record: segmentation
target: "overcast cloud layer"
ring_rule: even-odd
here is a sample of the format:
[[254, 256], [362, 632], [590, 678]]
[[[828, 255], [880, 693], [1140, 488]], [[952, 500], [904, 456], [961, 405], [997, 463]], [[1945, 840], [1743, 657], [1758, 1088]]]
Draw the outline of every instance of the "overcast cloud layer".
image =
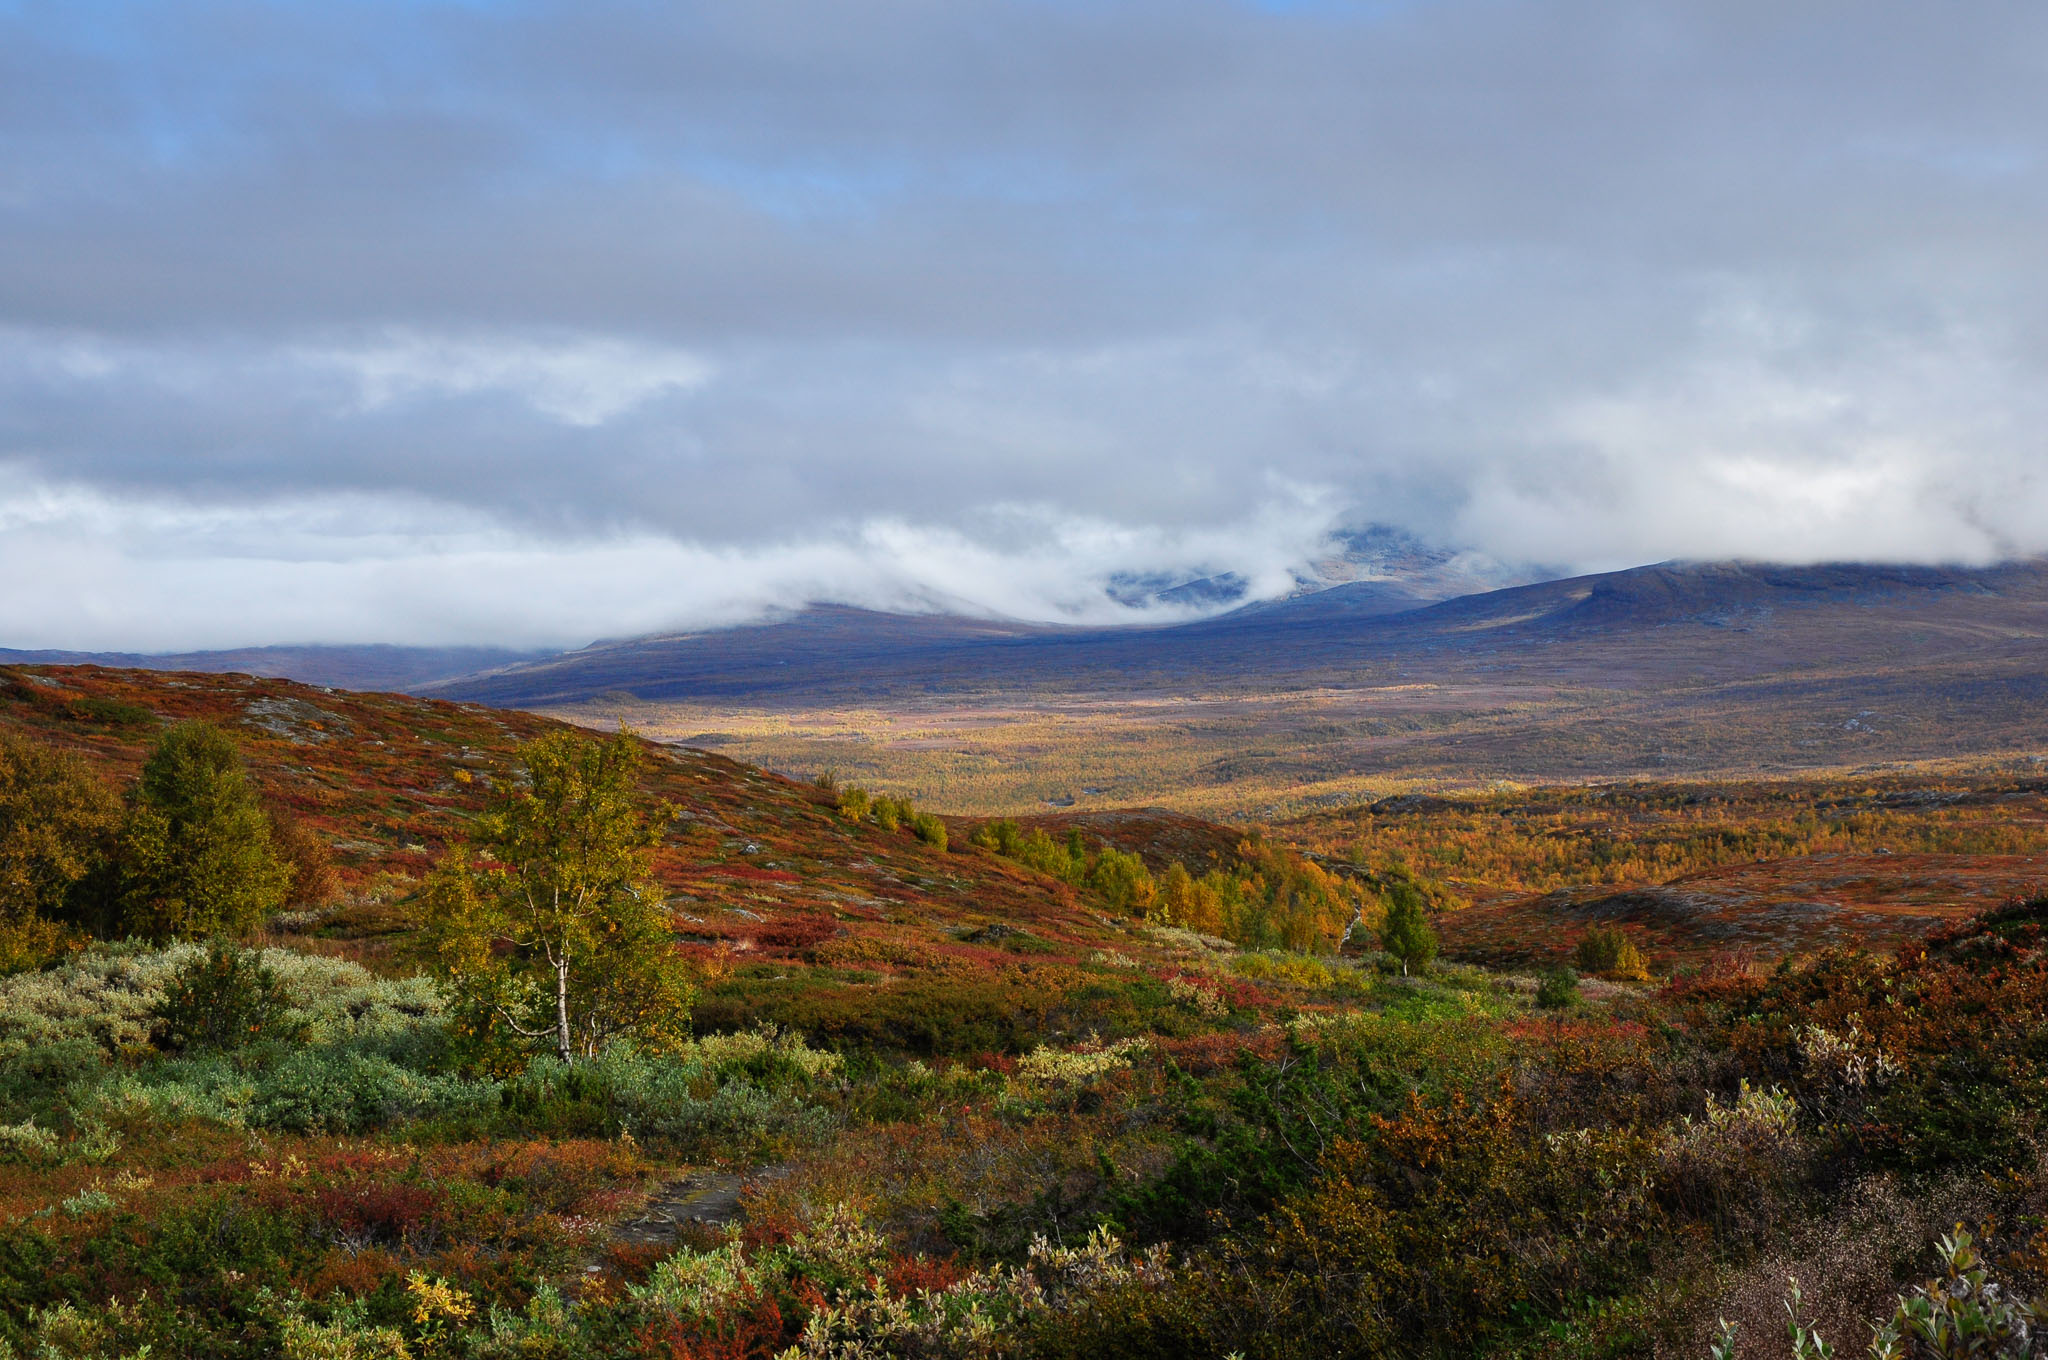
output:
[[1102, 621], [1128, 616], [1102, 592], [1112, 573], [1238, 573], [1273, 594], [1336, 527], [1380, 521], [1506, 562], [1570, 572], [1683, 556], [1981, 561], [2048, 550], [2048, 10], [2031, 0], [1933, 5], [1885, 0], [1319, 4], [762, 0], [727, 5], [567, 3], [0, 3], [0, 630], [0, 645], [147, 648], [309, 641], [557, 643], [745, 617], [812, 598]]

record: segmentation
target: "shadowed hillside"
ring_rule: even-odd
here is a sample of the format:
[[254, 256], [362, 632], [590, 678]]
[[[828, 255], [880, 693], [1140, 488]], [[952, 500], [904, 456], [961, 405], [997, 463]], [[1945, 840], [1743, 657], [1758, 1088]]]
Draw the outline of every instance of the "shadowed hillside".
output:
[[[1443, 680], [1479, 669], [1561, 680], [1603, 663], [1614, 680], [1644, 682], [1757, 677], [1832, 663], [1865, 667], [1943, 658], [1959, 645], [1972, 654], [2005, 655], [2001, 644], [2040, 643], [2048, 633], [2048, 565], [2028, 563], [1981, 570], [1870, 566], [1667, 565], [1512, 588], [1411, 609], [1366, 581], [1169, 628], [1071, 629], [935, 616], [886, 615], [844, 608], [816, 608], [780, 622], [734, 629], [615, 642], [432, 687], [451, 696], [523, 707], [557, 705], [619, 695], [650, 701], [800, 695], [807, 701], [871, 699], [880, 693], [1129, 693], [1159, 686], [1280, 688], [1404, 679]], [[1604, 655], [1572, 663], [1559, 652], [1597, 644]]]

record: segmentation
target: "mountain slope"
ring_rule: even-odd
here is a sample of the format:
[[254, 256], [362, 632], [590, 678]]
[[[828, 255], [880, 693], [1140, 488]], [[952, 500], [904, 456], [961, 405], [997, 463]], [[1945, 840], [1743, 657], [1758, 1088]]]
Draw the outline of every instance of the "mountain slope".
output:
[[2048, 564], [2032, 561], [1982, 569], [1850, 565], [1674, 564], [1493, 591], [1387, 615], [1372, 583], [1338, 587], [1177, 627], [1084, 631], [819, 609], [772, 625], [679, 637], [625, 641], [454, 683], [438, 691], [603, 724], [624, 716], [647, 731], [803, 774], [828, 769], [973, 814], [1156, 804], [1227, 818], [1269, 817], [1427, 784], [1775, 774], [1900, 762], [2005, 760], [2048, 754], [2036, 716], [2048, 699]]
[[1432, 682], [1479, 666], [1565, 675], [1581, 664], [1561, 654], [1593, 644], [1607, 650], [1599, 662], [1664, 675], [1766, 674], [1828, 662], [1858, 665], [1953, 658], [1958, 645], [1974, 653], [2040, 645], [2048, 635], [2048, 564], [2031, 562], [1986, 569], [1873, 566], [1666, 565], [1518, 587], [1390, 612], [1378, 583], [1361, 581], [1176, 627], [1076, 629], [819, 607], [774, 624], [618, 642], [427, 687], [431, 692], [512, 706], [541, 708], [614, 696], [645, 700], [869, 700], [886, 695], [1016, 692], [1128, 692], [1149, 687], [1243, 685], [1278, 688], [1402, 677]]
[[[1066, 886], [964, 843], [940, 853], [903, 831], [851, 824], [834, 814], [832, 794], [705, 752], [648, 745], [644, 791], [675, 809], [656, 862], [685, 944], [708, 978], [704, 1023], [774, 1014], [798, 972], [810, 978], [802, 999], [811, 1024], [827, 1030], [876, 1014], [938, 977], [970, 975], [1007, 996], [1034, 969], [1050, 969], [1039, 988], [1050, 1005], [1061, 995], [1056, 972], [1110, 940], [1126, 952], [1147, 953], [1148, 943], [1095, 914]], [[131, 781], [163, 722], [202, 717], [232, 731], [264, 799], [298, 818], [331, 846], [344, 888], [333, 908], [302, 927], [319, 950], [397, 964], [411, 958], [412, 894], [441, 852], [486, 803], [493, 784], [511, 775], [517, 744], [561, 725], [544, 717], [392, 695], [335, 692], [253, 677], [57, 667], [0, 666], [0, 728], [79, 753], [118, 785]], [[975, 941], [990, 926], [998, 939], [1028, 943], [1030, 954]]]

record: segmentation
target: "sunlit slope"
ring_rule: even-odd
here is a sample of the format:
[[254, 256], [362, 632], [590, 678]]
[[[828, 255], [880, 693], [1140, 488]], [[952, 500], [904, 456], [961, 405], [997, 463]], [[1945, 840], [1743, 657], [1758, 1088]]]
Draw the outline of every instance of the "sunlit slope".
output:
[[[386, 694], [354, 694], [238, 675], [169, 674], [84, 667], [0, 667], [0, 726], [78, 751], [116, 783], [131, 781], [151, 740], [165, 722], [200, 717], [232, 730], [266, 799], [302, 819], [332, 847], [345, 896], [308, 942], [374, 960], [403, 952], [415, 922], [409, 900], [424, 874], [511, 770], [519, 742], [561, 725], [545, 717]], [[1051, 961], [1093, 948], [1111, 929], [1079, 903], [1071, 889], [962, 843], [940, 853], [905, 831], [850, 824], [834, 813], [830, 793], [716, 755], [649, 744], [645, 791], [675, 809], [657, 860], [684, 941], [717, 977], [818, 961], [819, 951], [860, 955], [857, 939], [912, 941], [937, 963], [982, 968], [1014, 956], [961, 938], [993, 923], [1028, 935]], [[890, 972], [886, 947], [865, 966], [875, 976]]]

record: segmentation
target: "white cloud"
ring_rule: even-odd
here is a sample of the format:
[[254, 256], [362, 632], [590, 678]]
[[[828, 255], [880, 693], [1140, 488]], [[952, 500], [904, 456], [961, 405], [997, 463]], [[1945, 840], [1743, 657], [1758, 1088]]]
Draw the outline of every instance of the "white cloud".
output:
[[417, 394], [460, 395], [494, 391], [513, 393], [540, 413], [574, 426], [598, 426], [660, 394], [696, 390], [711, 379], [712, 367], [703, 357], [675, 347], [588, 336], [543, 339], [484, 335], [437, 335], [402, 331], [355, 344], [297, 347], [290, 356], [314, 370], [335, 369], [355, 381], [361, 405], [372, 410]]
[[1176, 572], [1195, 560], [1246, 574], [1261, 594], [1283, 591], [1332, 525], [1327, 499], [1284, 486], [1239, 524], [1194, 533], [1070, 518], [1040, 506], [994, 511], [1007, 522], [1000, 534], [979, 536], [897, 520], [876, 520], [831, 537], [717, 549], [647, 534], [546, 540], [463, 508], [401, 498], [346, 496], [229, 507], [107, 497], [90, 489], [16, 476], [0, 477], [0, 577], [46, 586], [0, 594], [0, 634], [9, 646], [101, 650], [154, 650], [302, 642], [487, 643], [570, 646], [600, 637], [736, 623], [817, 601], [916, 612], [944, 610], [1066, 623], [1168, 622], [1194, 616], [1192, 609], [1126, 609], [1103, 593], [1116, 573]]
[[1586, 569], [1668, 558], [1744, 557], [1781, 561], [1862, 560], [1983, 563], [2048, 551], [2048, 464], [2038, 431], [2048, 427], [2048, 397], [2000, 349], [1963, 329], [1919, 338], [1880, 335], [1845, 343], [1809, 316], [1752, 307], [1710, 311], [1694, 354], [1644, 377], [1631, 387], [1562, 400], [1537, 430], [1540, 453], [1480, 472], [1458, 516], [1457, 533], [1503, 554]]

